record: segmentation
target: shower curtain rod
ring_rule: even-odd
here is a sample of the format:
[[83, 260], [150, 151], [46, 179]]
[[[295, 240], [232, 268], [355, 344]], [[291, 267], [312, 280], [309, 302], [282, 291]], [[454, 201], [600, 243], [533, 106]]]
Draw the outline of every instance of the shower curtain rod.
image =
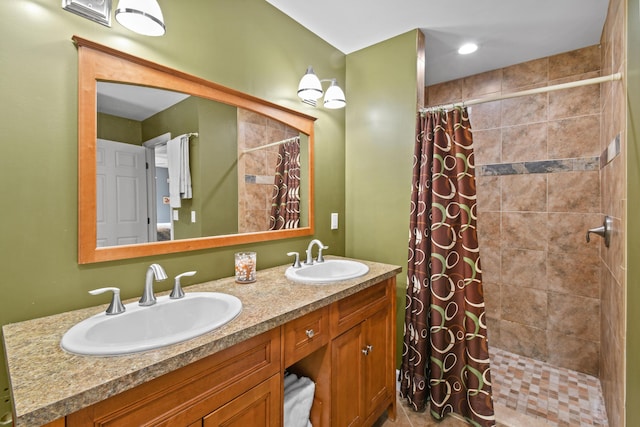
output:
[[441, 105], [432, 107], [421, 108], [418, 112], [422, 113], [439, 110], [439, 109], [448, 110], [454, 108], [501, 100], [530, 95], [571, 88], [611, 81], [622, 80], [622, 73], [615, 73], [609, 75], [571, 82], [516, 92], [501, 95], [491, 96], [454, 103]]
[[300, 137], [296, 136], [279, 141], [267, 144], [253, 148], [243, 150], [242, 154], [248, 153], [254, 151], [260, 150], [265, 148], [279, 145], [284, 144], [288, 142], [294, 141]]

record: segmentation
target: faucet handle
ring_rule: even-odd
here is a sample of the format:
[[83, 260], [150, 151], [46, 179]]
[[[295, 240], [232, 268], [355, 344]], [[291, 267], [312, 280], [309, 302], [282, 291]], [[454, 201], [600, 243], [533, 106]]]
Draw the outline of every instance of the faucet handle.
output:
[[299, 257], [299, 253], [297, 252], [289, 252], [288, 251], [287, 256], [295, 256], [295, 259], [293, 264], [292, 265], [293, 268], [301, 268], [300, 258]]
[[182, 289], [180, 281], [181, 278], [187, 276], [193, 276], [198, 272], [196, 271], [189, 271], [178, 275], [175, 278], [174, 288], [170, 294], [170, 299], [179, 299], [184, 297], [185, 295]]
[[321, 263], [325, 261], [323, 255], [322, 256], [322, 251], [328, 249], [329, 247], [325, 245], [326, 246], [320, 246], [319, 248], [317, 260], [318, 263]]
[[92, 295], [97, 295], [111, 291], [113, 293], [111, 302], [106, 311], [106, 315], [113, 315], [123, 313], [126, 309], [124, 305], [122, 304], [120, 296], [120, 289], [116, 287], [107, 287], [88, 291]]

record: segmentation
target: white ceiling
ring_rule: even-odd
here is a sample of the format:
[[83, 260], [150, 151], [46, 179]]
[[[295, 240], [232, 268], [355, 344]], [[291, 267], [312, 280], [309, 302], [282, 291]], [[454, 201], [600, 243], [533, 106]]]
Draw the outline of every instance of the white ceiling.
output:
[[[342, 52], [348, 54], [415, 29], [421, 29], [426, 36], [426, 83], [430, 85], [584, 47], [599, 44], [609, 0], [345, 0], [267, 0], [267, 1]], [[470, 41], [477, 43], [480, 49], [474, 54], [463, 56], [457, 54], [458, 45]]]
[[162, 111], [187, 98], [188, 95], [180, 93], [148, 87], [99, 81], [97, 84], [97, 111], [103, 113], [138, 121], [142, 121], [150, 117], [158, 112]]

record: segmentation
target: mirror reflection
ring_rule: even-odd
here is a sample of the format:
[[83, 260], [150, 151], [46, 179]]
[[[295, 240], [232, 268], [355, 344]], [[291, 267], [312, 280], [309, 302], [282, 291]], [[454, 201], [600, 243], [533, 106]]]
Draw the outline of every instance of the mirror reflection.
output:
[[[78, 52], [78, 262], [82, 264], [231, 246], [314, 235], [314, 117], [192, 75], [74, 36]], [[296, 157], [296, 152], [279, 154], [296, 136], [300, 141], [300, 169], [284, 161]], [[171, 160], [178, 158], [178, 180], [170, 180]], [[120, 177], [111, 170], [128, 167], [132, 170]], [[159, 108], [157, 98], [170, 99]], [[280, 156], [286, 166], [276, 170]], [[300, 197], [298, 207], [289, 195]], [[137, 152], [120, 151], [123, 147]], [[126, 230], [129, 225], [138, 231]], [[127, 95], [115, 95], [119, 90]], [[284, 140], [288, 143], [271, 145]]]
[[96, 247], [105, 247], [291, 229], [308, 226], [308, 196], [304, 190], [308, 172], [308, 137], [294, 128], [264, 115], [235, 106], [183, 93], [137, 85], [98, 81], [96, 87], [97, 101], [96, 180]]

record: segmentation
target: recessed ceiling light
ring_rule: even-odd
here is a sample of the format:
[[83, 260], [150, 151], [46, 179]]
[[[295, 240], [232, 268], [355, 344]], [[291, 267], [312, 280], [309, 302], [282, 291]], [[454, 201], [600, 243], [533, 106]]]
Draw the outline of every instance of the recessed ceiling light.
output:
[[464, 55], [469, 54], [475, 52], [478, 48], [477, 44], [471, 43], [466, 43], [459, 48], [458, 51], [459, 54]]

